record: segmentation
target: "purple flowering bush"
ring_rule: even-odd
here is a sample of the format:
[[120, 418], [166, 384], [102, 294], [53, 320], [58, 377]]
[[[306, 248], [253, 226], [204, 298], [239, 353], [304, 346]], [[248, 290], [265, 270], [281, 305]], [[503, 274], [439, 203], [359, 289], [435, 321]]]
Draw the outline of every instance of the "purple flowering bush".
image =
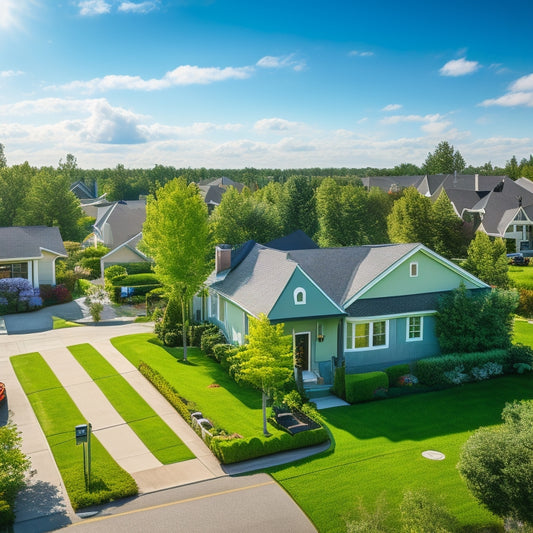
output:
[[7, 313], [22, 312], [37, 308], [42, 306], [42, 301], [29, 280], [22, 278], [2, 278], [0, 281], [0, 313]]

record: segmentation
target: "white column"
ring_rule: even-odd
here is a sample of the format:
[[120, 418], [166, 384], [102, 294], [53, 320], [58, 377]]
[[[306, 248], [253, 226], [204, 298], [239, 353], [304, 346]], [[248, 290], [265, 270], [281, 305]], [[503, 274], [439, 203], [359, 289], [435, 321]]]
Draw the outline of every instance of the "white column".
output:
[[32, 285], [33, 286], [33, 261], [28, 261], [27, 264], [28, 280]]
[[35, 260], [33, 262], [33, 284], [34, 288], [38, 288], [39, 286], [39, 277], [38, 266], [38, 262], [39, 261]]

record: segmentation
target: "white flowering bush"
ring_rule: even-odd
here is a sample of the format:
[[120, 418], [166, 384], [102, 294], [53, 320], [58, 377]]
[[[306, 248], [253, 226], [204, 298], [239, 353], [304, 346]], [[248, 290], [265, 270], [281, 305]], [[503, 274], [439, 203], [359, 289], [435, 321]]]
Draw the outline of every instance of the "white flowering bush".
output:
[[477, 381], [485, 380], [490, 378], [494, 376], [503, 374], [503, 366], [497, 363], [492, 362], [488, 362], [483, 365], [479, 367], [474, 367], [471, 372], [472, 378]]
[[464, 372], [464, 365], [457, 365], [453, 370], [445, 372], [443, 375], [446, 382], [457, 385], [467, 382], [470, 379], [468, 374]]

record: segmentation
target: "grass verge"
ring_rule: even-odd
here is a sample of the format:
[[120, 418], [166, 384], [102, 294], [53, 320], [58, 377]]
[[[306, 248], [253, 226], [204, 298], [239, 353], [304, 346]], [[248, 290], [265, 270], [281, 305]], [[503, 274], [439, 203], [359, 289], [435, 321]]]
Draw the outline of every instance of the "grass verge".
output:
[[195, 458], [192, 453], [181, 440], [155, 412], [138, 393], [116, 370], [100, 353], [88, 343], [67, 347], [73, 355], [99, 387], [110, 402], [120, 415], [132, 429], [155, 457], [164, 464], [168, 464]]
[[60, 329], [74, 327], [80, 327], [83, 325], [81, 324], [75, 323], [64, 319], [59, 317], [54, 316], [52, 317], [53, 321], [53, 329]]
[[12, 365], [37, 417], [49, 444], [62, 477], [72, 505], [74, 509], [107, 502], [120, 498], [137, 494], [137, 486], [133, 478], [116, 463], [94, 435], [91, 440], [92, 456], [92, 477], [91, 490], [86, 492], [83, 471], [83, 462], [82, 447], [75, 444], [75, 426], [85, 422], [84, 417], [43, 358], [37, 352], [11, 357]]
[[[207, 357], [197, 348], [188, 348], [188, 362], [183, 362], [183, 348], [168, 348], [162, 346], [155, 335], [142, 333], [114, 338], [110, 342], [137, 368], [140, 361], [144, 361], [165, 377], [181, 396], [195, 403], [197, 408], [213, 421], [216, 427], [222, 428], [229, 433], [237, 433], [245, 437], [262, 436], [261, 393], [256, 390], [238, 385], [217, 362]], [[270, 426], [269, 430], [274, 436], [284, 433]]]

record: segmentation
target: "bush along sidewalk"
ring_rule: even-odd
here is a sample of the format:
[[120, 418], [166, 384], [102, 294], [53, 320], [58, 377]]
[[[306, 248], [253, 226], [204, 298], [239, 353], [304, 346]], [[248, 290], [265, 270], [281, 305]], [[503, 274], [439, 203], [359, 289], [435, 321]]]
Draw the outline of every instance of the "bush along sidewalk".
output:
[[169, 402], [192, 428], [200, 435], [213, 453], [224, 464], [234, 463], [280, 452], [314, 445], [326, 442], [329, 438], [327, 431], [322, 427], [292, 435], [285, 433], [271, 437], [255, 437], [243, 438], [237, 434], [230, 434], [223, 429], [212, 425], [206, 428], [202, 421], [208, 418], [205, 414], [196, 414], [197, 410], [194, 404], [181, 396], [177, 390], [157, 371], [147, 364], [141, 361], [138, 368], [142, 375], [146, 377]]

